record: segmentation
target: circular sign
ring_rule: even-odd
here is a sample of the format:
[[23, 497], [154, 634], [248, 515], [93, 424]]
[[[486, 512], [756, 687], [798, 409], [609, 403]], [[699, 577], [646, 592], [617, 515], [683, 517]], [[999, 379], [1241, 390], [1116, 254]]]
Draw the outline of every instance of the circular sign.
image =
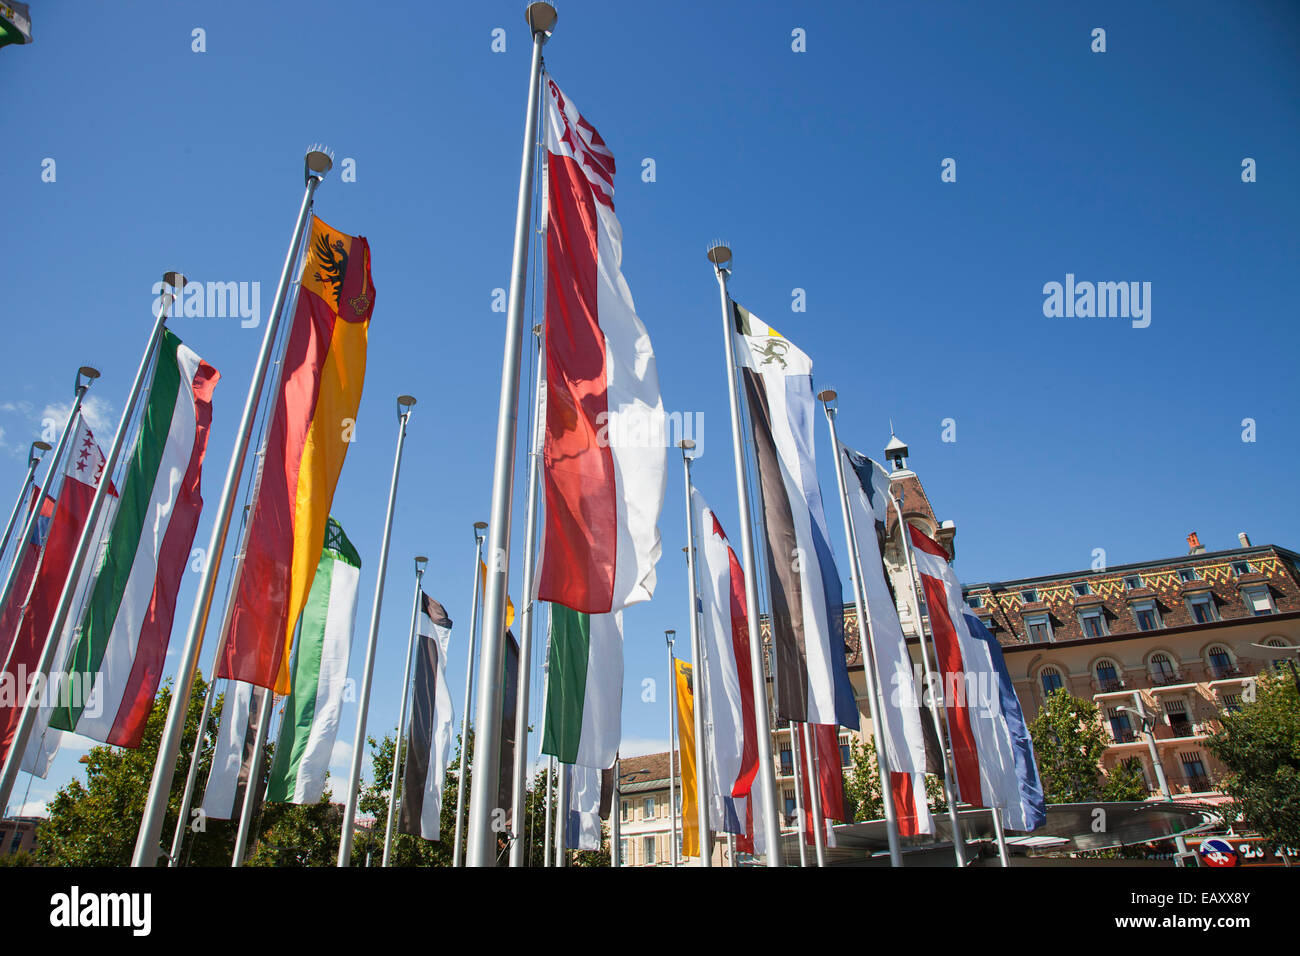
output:
[[1239, 861], [1237, 853], [1227, 841], [1217, 838], [1203, 840], [1199, 848], [1199, 854], [1206, 865], [1213, 867], [1232, 867], [1237, 866]]

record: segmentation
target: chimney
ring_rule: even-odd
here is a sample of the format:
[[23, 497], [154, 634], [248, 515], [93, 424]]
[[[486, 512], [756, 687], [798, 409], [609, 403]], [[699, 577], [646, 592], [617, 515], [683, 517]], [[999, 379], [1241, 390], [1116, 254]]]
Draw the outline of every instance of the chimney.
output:
[[1243, 548], [1251, 547], [1251, 542], [1246, 532], [1239, 532], [1238, 537], [1240, 544]]
[[1202, 545], [1196, 532], [1192, 532], [1187, 535], [1187, 541], [1189, 549], [1189, 554], [1200, 554], [1205, 552], [1204, 546]]

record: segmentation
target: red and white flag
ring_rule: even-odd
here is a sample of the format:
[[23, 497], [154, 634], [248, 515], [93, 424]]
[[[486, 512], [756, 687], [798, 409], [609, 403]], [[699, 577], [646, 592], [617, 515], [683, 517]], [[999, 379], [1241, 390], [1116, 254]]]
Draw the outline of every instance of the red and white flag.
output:
[[547, 74], [544, 95], [547, 271], [546, 278], [543, 480], [545, 513], [538, 578], [538, 597], [589, 614], [610, 613], [652, 597], [661, 545], [657, 523], [664, 496], [666, 473], [665, 421], [653, 349], [621, 272], [622, 231], [613, 206], [614, 157], [597, 132]]

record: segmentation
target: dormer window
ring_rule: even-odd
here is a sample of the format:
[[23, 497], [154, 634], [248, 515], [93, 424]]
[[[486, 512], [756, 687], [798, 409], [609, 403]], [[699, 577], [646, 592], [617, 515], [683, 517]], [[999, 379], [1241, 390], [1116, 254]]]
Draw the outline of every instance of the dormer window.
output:
[[1234, 574], [1239, 577], [1253, 572], [1255, 569], [1248, 561], [1237, 561], [1232, 563], [1232, 569]]
[[1177, 571], [1180, 582], [1185, 583], [1189, 583], [1198, 580], [1197, 572], [1192, 568], [1182, 568]]
[[1275, 609], [1268, 586], [1259, 586], [1242, 588], [1241, 592], [1243, 600], [1248, 610], [1255, 616], [1262, 616], [1274, 613]]
[[979, 609], [983, 607], [983, 599], [981, 595], [975, 594], [969, 596], [965, 599], [968, 606], [973, 609]]
[[1049, 616], [1045, 614], [1025, 616], [1026, 639], [1031, 643], [1046, 643], [1054, 640]]
[[1145, 586], [1141, 575], [1137, 574], [1124, 576], [1124, 585], [1126, 590], [1138, 590]]
[[1159, 612], [1154, 601], [1142, 601], [1134, 604], [1132, 610], [1135, 622], [1140, 630], [1149, 631], [1157, 629], [1162, 626]]
[[1021, 590], [1020, 594], [1022, 603], [1028, 604], [1037, 603], [1039, 600], [1038, 590], [1034, 588]]
[[1090, 584], [1086, 582], [1072, 584], [1072, 589], [1075, 596], [1082, 597], [1090, 595], [1092, 591]]

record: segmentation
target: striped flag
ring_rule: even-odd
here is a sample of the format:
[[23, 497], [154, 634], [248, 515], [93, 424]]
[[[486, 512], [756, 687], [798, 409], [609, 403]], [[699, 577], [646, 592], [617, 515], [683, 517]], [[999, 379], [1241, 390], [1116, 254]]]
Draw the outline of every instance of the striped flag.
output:
[[547, 272], [546, 277], [543, 481], [545, 508], [538, 577], [538, 596], [587, 614], [610, 613], [652, 597], [661, 545], [657, 523], [664, 497], [666, 474], [665, 422], [653, 349], [621, 273], [622, 231], [613, 209], [614, 157], [600, 136], [547, 74], [544, 94]]
[[874, 730], [878, 747], [883, 746], [900, 834], [907, 836], [933, 833], [933, 823], [925, 793], [924, 773], [937, 773], [941, 767], [928, 765], [925, 726], [921, 700], [917, 693], [912, 660], [902, 629], [894, 597], [887, 582], [880, 543], [887, 523], [891, 498], [889, 478], [880, 464], [841, 444], [840, 450], [846, 460], [846, 485], [861, 568], [861, 584], [868, 620], [859, 628], [863, 641], [869, 641], [874, 658], [876, 683], [879, 693], [878, 715], [881, 726]]
[[397, 823], [400, 832], [419, 836], [430, 841], [440, 841], [443, 784], [451, 754], [453, 731], [453, 711], [445, 670], [446, 655], [451, 634], [452, 622], [442, 605], [422, 592], [410, 727], [408, 732], [401, 804]]
[[682, 857], [700, 856], [701, 850], [698, 804], [699, 794], [695, 747], [694, 709], [696, 705], [692, 663], [679, 659], [675, 661], [675, 697], [679, 743], [678, 750], [681, 793], [680, 812], [682, 816]]
[[367, 339], [375, 292], [371, 279], [369, 246], [365, 238], [348, 236], [313, 217], [293, 322], [288, 340], [247, 538], [247, 544], [218, 676], [256, 683], [284, 696], [290, 689], [289, 660], [293, 631], [310, 589], [324, 540], [326, 522], [344, 459], [351, 442], [366, 369]]
[[294, 665], [292, 691], [285, 706], [266, 796], [271, 801], [302, 804], [319, 802], [323, 794], [331, 755], [337, 735], [355, 623], [361, 562], [358, 554], [332, 515], [328, 520], [325, 541], [302, 619]]
[[999, 645], [974, 617], [965, 613], [961, 587], [942, 546], [914, 527], [907, 526], [923, 588], [941, 679], [960, 799], [976, 807], [998, 807], [1005, 811], [1010, 828], [1030, 831], [1045, 822], [1045, 805], [1029, 736], [1008, 676]]
[[27, 511], [29, 515], [39, 497], [41, 510], [34, 521], [25, 548], [17, 549], [11, 561], [21, 560], [9, 598], [0, 612], [0, 662], [7, 661], [40, 560], [49, 532], [57, 500], [48, 494], [43, 496], [40, 487], [33, 487]]
[[239, 818], [250, 787], [250, 779], [257, 750], [264, 736], [258, 720], [267, 689], [244, 682], [233, 681], [228, 683], [224, 695], [215, 751], [204, 793], [202, 812], [208, 818], [230, 820]]
[[138, 748], [158, 688], [172, 629], [181, 579], [187, 567], [202, 505], [201, 474], [212, 417], [212, 396], [220, 375], [170, 331], [164, 328], [145, 408], [102, 560], [65, 671], [93, 689], [84, 702], [72, 699], [53, 712], [51, 726], [119, 746]]
[[737, 834], [745, 833], [746, 804], [758, 769], [758, 745], [743, 570], [717, 518], [698, 491], [691, 490], [699, 541], [700, 596], [703, 618], [701, 634], [704, 661], [706, 726], [711, 727], [711, 746], [706, 764], [709, 782], [710, 824], [714, 830]]
[[752, 428], [767, 539], [767, 555], [778, 710], [783, 719], [809, 723], [836, 724], [855, 729], [860, 725], [854, 692], [848, 675], [843, 631], [842, 588], [831, 550], [816, 469], [814, 441], [814, 398], [811, 360], [788, 340], [733, 301], [736, 361], [741, 370]]
[[555, 756], [559, 762], [603, 769], [613, 765], [620, 741], [623, 680], [623, 645], [621, 613], [590, 615], [553, 603], [550, 610], [550, 635], [545, 696], [542, 753]]
[[[816, 769], [822, 816], [826, 825], [827, 845], [834, 845], [832, 821], [848, 822], [845, 806], [842, 755], [838, 740], [838, 727], [834, 725], [799, 725], [801, 752], [807, 761], [807, 754], [816, 754], [811, 763]], [[814, 808], [810, 790], [810, 775], [806, 762], [802, 771], [804, 821], [803, 831], [806, 844], [812, 846], [815, 842], [813, 812]]]
[[565, 846], [570, 849], [585, 851], [595, 851], [600, 849], [603, 838], [602, 820], [608, 818], [612, 808], [614, 773], [612, 768], [604, 770], [580, 766], [570, 766], [567, 773], [568, 789]]

